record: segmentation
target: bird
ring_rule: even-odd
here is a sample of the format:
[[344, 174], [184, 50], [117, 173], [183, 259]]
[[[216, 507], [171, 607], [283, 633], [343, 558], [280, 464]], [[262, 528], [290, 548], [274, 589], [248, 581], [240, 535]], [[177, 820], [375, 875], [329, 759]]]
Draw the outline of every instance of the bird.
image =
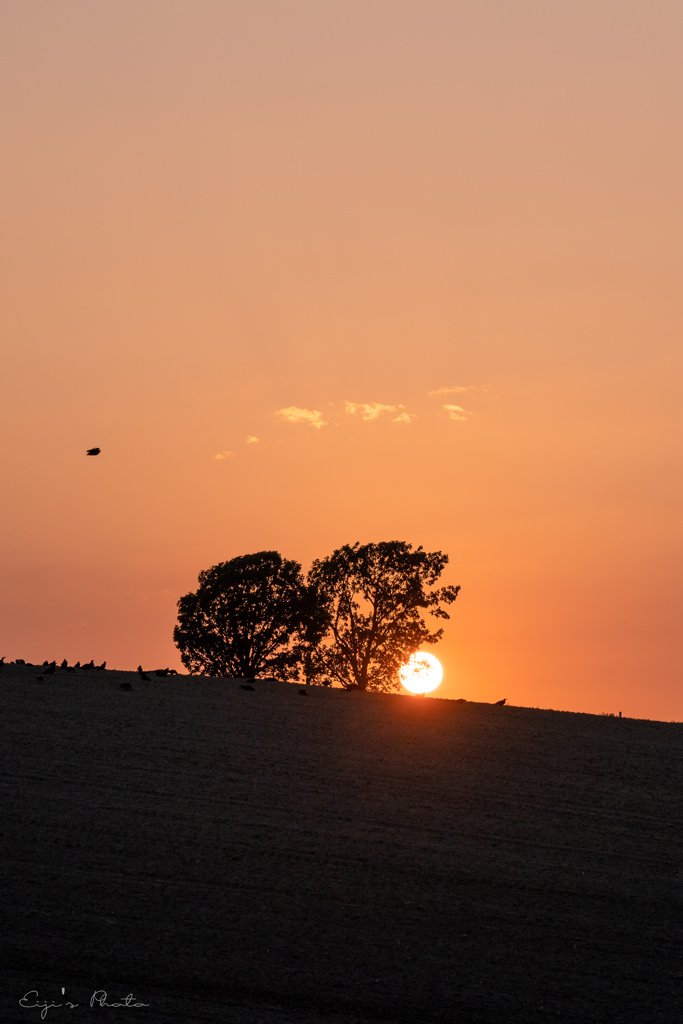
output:
[[87, 670], [94, 669], [94, 661], [92, 660], [88, 663], [83, 665], [82, 668]]
[[74, 669], [80, 669], [81, 665], [80, 666], [80, 661], [79, 661], [74, 664]]
[[106, 659], [101, 665], [95, 666], [95, 669], [100, 670], [105, 670], [106, 668]]
[[248, 684], [240, 684], [240, 688], [246, 691], [254, 691], [254, 687]]
[[63, 669], [67, 669], [68, 667], [68, 660], [65, 658], [62, 662], [60, 666]]
[[155, 670], [154, 674], [158, 677], [167, 677], [169, 673], [169, 669], [167, 668], [168, 669], [163, 669]]
[[143, 681], [151, 681], [150, 677], [143, 670], [140, 664], [137, 669], [138, 674]]
[[506, 698], [503, 699], [495, 702], [494, 701], [494, 706], [501, 706], [506, 704]]
[[123, 682], [119, 684], [119, 688], [129, 691], [132, 690], [132, 684], [128, 682]]
[[86, 455], [89, 456], [96, 456], [100, 454], [101, 450], [99, 447], [96, 447], [89, 449], [86, 451]]

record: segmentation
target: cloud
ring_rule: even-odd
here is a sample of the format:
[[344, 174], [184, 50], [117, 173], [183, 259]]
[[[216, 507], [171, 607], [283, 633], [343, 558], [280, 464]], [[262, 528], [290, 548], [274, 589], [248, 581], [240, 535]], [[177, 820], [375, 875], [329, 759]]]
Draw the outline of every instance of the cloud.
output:
[[466, 420], [469, 413], [460, 406], [458, 405], [446, 404], [442, 406], [448, 413], [450, 419], [456, 421], [462, 421]]
[[468, 384], [466, 388], [459, 384], [456, 384], [452, 387], [437, 387], [435, 391], [429, 391], [429, 394], [458, 394], [464, 391], [490, 391], [488, 384]]
[[404, 409], [404, 405], [390, 405], [379, 403], [356, 403], [347, 401], [345, 404], [346, 412], [352, 415], [360, 411], [364, 421], [369, 421], [374, 420], [384, 413], [394, 413]]
[[255, 436], [251, 435], [247, 435], [245, 441], [245, 443], [251, 445], [259, 443], [259, 438]]
[[391, 422], [396, 423], [410, 423], [415, 414], [411, 414], [407, 412], [403, 412], [398, 417], [392, 418]]
[[319, 429], [327, 425], [326, 421], [322, 420], [322, 413], [319, 411], [291, 406], [277, 410], [277, 415], [288, 422], [295, 423], [306, 423], [312, 427]]
[[233, 455], [232, 451], [223, 451], [225, 452], [217, 453], [214, 457], [215, 460], [222, 460], [229, 457]]

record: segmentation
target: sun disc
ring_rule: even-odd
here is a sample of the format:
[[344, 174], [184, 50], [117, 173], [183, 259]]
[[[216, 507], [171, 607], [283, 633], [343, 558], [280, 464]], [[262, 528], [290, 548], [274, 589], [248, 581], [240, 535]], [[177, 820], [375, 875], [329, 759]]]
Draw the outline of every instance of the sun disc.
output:
[[437, 688], [441, 682], [443, 677], [442, 666], [436, 657], [426, 652], [418, 652], [410, 656], [409, 660], [399, 671], [399, 677], [404, 688], [415, 694], [422, 694], [430, 692]]

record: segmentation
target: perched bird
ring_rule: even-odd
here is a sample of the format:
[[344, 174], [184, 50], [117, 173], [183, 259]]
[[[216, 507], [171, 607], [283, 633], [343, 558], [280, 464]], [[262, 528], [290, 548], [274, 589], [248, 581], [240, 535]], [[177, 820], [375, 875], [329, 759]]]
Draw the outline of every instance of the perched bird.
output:
[[501, 706], [506, 704], [506, 699], [503, 699], [496, 702], [494, 702], [495, 706]]
[[88, 663], [83, 665], [82, 668], [86, 670], [94, 669], [94, 660], [92, 660]]
[[89, 456], [96, 456], [100, 454], [101, 450], [99, 447], [95, 447], [88, 450], [87, 449], [86, 455]]
[[98, 670], [105, 670], [106, 668], [106, 659], [101, 665], [96, 666], [94, 667]]
[[61, 664], [60, 667], [63, 669], [67, 669], [68, 667], [68, 660], [66, 659], [64, 659]]
[[74, 668], [75, 669], [80, 669], [81, 665], [80, 666], [80, 661], [79, 661], [75, 663]]
[[124, 682], [119, 684], [119, 688], [123, 690], [129, 691], [132, 690], [132, 684], [128, 682]]
[[143, 681], [151, 681], [151, 679], [143, 670], [140, 664], [137, 669], [138, 674]]
[[240, 688], [246, 691], [254, 691], [254, 687], [248, 684], [240, 684]]

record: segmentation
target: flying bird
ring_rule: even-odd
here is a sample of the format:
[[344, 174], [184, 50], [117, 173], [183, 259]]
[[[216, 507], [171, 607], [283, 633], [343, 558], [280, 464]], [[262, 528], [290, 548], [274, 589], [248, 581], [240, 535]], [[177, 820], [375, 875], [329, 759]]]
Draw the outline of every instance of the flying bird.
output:
[[89, 456], [96, 456], [100, 454], [101, 450], [99, 447], [95, 447], [88, 450], [87, 449], [86, 455]]

